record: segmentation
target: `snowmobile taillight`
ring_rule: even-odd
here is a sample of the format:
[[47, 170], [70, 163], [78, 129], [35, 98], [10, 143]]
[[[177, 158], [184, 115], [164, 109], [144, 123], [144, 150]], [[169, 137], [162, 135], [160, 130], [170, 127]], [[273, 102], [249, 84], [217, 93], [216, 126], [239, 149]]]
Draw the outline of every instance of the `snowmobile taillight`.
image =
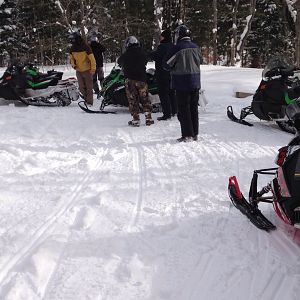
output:
[[286, 157], [288, 149], [288, 146], [286, 146], [281, 148], [277, 151], [279, 152], [275, 161], [275, 162], [278, 166], [282, 166]]
[[260, 90], [262, 90], [266, 89], [266, 84], [262, 84], [260, 87]]
[[12, 78], [12, 76], [8, 76], [4, 78], [6, 79], [4, 80], [11, 80]]

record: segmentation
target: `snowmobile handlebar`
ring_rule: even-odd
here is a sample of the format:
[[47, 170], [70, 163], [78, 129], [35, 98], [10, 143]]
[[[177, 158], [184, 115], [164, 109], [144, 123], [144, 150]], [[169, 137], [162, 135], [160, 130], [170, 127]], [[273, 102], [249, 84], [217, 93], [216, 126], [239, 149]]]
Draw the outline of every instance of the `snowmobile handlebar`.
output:
[[274, 68], [270, 70], [265, 73], [265, 77], [270, 78], [275, 76], [279, 76], [286, 77], [293, 76], [296, 69], [294, 66], [293, 67], [287, 68]]

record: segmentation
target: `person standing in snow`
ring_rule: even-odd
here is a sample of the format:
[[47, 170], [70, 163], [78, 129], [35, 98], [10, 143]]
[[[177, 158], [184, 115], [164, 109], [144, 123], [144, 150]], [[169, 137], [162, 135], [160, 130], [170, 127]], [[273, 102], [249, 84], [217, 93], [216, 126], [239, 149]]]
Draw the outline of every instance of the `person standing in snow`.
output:
[[200, 77], [200, 71], [201, 55], [199, 47], [195, 44], [191, 42], [190, 31], [185, 25], [179, 25], [175, 31], [175, 45], [166, 58], [166, 66], [171, 70], [171, 88], [175, 90], [178, 106], [178, 117], [181, 127], [181, 137], [176, 141], [181, 142], [185, 142], [194, 140], [196, 141], [198, 137], [199, 126], [198, 113], [199, 89], [201, 88]]
[[83, 96], [85, 102], [89, 105], [93, 105], [93, 76], [96, 70], [96, 62], [90, 46], [86, 43], [78, 32], [74, 32], [70, 37], [70, 41], [72, 45], [70, 49], [70, 61], [73, 68], [75, 69], [80, 91]]
[[99, 87], [98, 82], [99, 81], [100, 82], [100, 86], [102, 86], [102, 82], [104, 78], [103, 61], [103, 54], [106, 50], [104, 46], [99, 42], [97, 36], [93, 34], [90, 38], [90, 46], [94, 55], [96, 62], [96, 70], [94, 75], [93, 76], [93, 85], [94, 91], [98, 96], [100, 91]]
[[141, 103], [145, 116], [147, 126], [154, 124], [151, 113], [152, 111], [152, 106], [148, 94], [147, 76], [146, 73], [147, 57], [142, 49], [138, 40], [135, 36], [129, 36], [125, 42], [125, 52], [118, 58], [117, 62], [122, 68], [124, 73], [126, 94], [128, 101], [129, 105], [129, 109], [132, 116], [132, 120], [128, 122], [128, 125], [136, 127], [140, 126], [140, 115], [139, 117], [140, 108], [139, 104]]
[[155, 75], [157, 80], [158, 86], [158, 92], [162, 108], [163, 115], [157, 118], [158, 121], [165, 120], [169, 119], [177, 113], [177, 105], [174, 90], [170, 88], [170, 72], [163, 68], [163, 59], [165, 56], [173, 47], [171, 32], [168, 28], [167, 30], [162, 31], [160, 37], [160, 43], [156, 51], [150, 53], [149, 57], [155, 61]]

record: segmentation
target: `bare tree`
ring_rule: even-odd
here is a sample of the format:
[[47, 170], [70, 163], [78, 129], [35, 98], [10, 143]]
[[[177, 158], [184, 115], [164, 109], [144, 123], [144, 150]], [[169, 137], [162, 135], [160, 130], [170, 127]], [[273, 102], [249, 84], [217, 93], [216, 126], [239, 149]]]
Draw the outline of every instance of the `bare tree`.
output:
[[231, 54], [230, 65], [233, 66], [235, 65], [236, 60], [236, 56], [237, 38], [237, 16], [239, 5], [239, 0], [235, 0], [232, 9], [232, 30], [231, 49]]
[[213, 0], [213, 64], [216, 65], [217, 63], [217, 56], [218, 58], [217, 50], [217, 46], [218, 40], [217, 42], [218, 28], [218, 15], [217, 0]]
[[154, 0], [153, 7], [154, 5], [154, 14], [156, 27], [155, 28], [155, 35], [153, 41], [153, 45], [156, 46], [159, 44], [160, 40], [159, 38], [162, 30], [163, 22], [163, 5], [162, 0]]
[[242, 62], [242, 60], [244, 48], [246, 44], [247, 38], [251, 30], [252, 21], [254, 17], [256, 9], [256, 4], [257, 0], [250, 0], [250, 9], [249, 14], [246, 18], [246, 24], [244, 30], [241, 35], [240, 40], [237, 46], [237, 62]]
[[295, 8], [297, 12], [296, 23], [295, 22], [296, 34], [296, 62], [298, 67], [300, 67], [300, 0], [298, 0], [295, 4]]

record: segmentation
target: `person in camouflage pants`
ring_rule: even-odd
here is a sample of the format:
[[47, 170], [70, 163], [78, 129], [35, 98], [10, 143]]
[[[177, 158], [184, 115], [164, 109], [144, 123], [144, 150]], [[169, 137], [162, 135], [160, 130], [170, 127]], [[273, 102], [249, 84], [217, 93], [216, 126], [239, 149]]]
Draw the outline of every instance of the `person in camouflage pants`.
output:
[[152, 105], [148, 96], [148, 87], [147, 83], [135, 80], [127, 79], [125, 81], [126, 93], [129, 104], [129, 109], [133, 118], [133, 120], [139, 121], [140, 104], [141, 104], [146, 117], [146, 125], [150, 125], [152, 124], [147, 124], [147, 119], [151, 118]]
[[124, 73], [126, 94], [129, 104], [129, 109], [132, 116], [132, 120], [128, 122], [128, 125], [136, 127], [140, 126], [140, 119], [139, 115], [140, 109], [140, 104], [142, 105], [145, 116], [147, 126], [154, 124], [151, 114], [152, 110], [152, 106], [148, 94], [147, 75], [146, 73], [147, 57], [141, 47], [139, 42], [135, 36], [131, 36], [126, 39], [125, 44], [125, 52], [120, 56], [118, 60], [118, 64], [122, 67]]

